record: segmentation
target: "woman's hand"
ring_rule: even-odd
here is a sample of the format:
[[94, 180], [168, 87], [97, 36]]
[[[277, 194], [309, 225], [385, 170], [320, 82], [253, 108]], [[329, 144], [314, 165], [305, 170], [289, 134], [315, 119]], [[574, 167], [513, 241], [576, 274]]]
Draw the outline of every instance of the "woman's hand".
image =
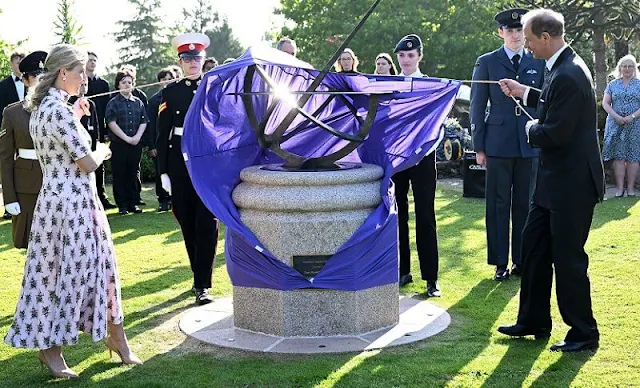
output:
[[96, 151], [102, 152], [105, 155], [104, 160], [107, 160], [111, 158], [112, 152], [110, 148], [110, 147], [103, 143], [97, 143], [96, 146]]
[[86, 98], [78, 98], [75, 103], [74, 103], [72, 108], [76, 117], [81, 118], [86, 115], [86, 116], [90, 116], [90, 114], [89, 107], [90, 107], [89, 103]]
[[621, 116], [617, 114], [615, 114], [614, 117], [614, 119], [618, 125], [625, 125], [627, 123], [624, 117]]

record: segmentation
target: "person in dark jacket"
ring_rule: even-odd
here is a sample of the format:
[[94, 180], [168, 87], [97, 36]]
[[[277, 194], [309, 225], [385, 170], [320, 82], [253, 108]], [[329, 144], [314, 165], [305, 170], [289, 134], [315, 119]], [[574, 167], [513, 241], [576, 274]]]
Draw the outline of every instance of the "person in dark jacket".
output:
[[500, 81], [504, 94], [521, 98], [529, 106], [537, 106], [538, 120], [529, 121], [525, 128], [531, 146], [539, 148], [540, 152], [536, 185], [528, 217], [523, 232], [523, 270], [518, 318], [516, 325], [502, 326], [497, 330], [507, 335], [517, 337], [533, 335], [539, 338], [549, 337], [552, 326], [550, 308], [553, 273], [555, 269], [555, 283], [559, 310], [564, 321], [570, 328], [564, 340], [552, 346], [551, 351], [577, 351], [596, 348], [599, 343], [599, 332], [592, 310], [588, 269], [588, 256], [584, 249], [588, 237], [595, 205], [604, 198], [604, 175], [596, 124], [597, 107], [593, 80], [587, 65], [564, 40], [564, 19], [561, 14], [544, 9], [529, 12], [523, 19], [526, 46], [536, 58], [545, 59], [548, 76], [540, 92], [508, 78]]

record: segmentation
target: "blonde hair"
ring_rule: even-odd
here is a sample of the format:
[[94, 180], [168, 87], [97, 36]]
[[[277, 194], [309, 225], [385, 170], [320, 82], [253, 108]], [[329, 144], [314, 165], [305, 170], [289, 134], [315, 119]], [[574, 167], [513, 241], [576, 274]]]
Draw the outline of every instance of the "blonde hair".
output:
[[[357, 73], [357, 69], [359, 62], [358, 57], [357, 57], [352, 49], [348, 48], [346, 48], [340, 56], [345, 53], [349, 54], [352, 57], [353, 61], [352, 71], [356, 71]], [[334, 65], [336, 71], [338, 72], [342, 72], [343, 70], [342, 66], [340, 62], [340, 58], [338, 58], [338, 59]]]
[[26, 99], [26, 106], [29, 111], [33, 111], [37, 110], [42, 101], [47, 95], [49, 91], [55, 84], [61, 69], [71, 70], [79, 65], [84, 66], [87, 59], [87, 54], [73, 45], [65, 44], [59, 44], [54, 46], [47, 56], [44, 63], [45, 71], [39, 77], [38, 85], [34, 88], [29, 89], [29, 93]]
[[619, 79], [622, 78], [622, 73], [620, 70], [621, 65], [627, 63], [632, 65], [634, 70], [634, 78], [639, 78], [638, 65], [636, 59], [633, 55], [629, 54], [624, 56], [623, 56], [618, 62], [615, 69], [611, 74], [615, 79]]

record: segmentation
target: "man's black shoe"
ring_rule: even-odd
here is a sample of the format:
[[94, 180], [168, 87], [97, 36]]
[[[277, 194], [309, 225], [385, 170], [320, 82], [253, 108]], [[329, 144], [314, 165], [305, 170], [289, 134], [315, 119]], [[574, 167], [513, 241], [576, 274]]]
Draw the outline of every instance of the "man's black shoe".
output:
[[158, 212], [162, 212], [170, 210], [170, 207], [168, 201], [162, 201], [160, 202], [159, 203]]
[[441, 292], [437, 285], [437, 282], [433, 281], [427, 281], [427, 296], [430, 297], [439, 297], [441, 296]]
[[115, 209], [117, 206], [105, 199], [101, 201], [102, 204], [104, 209], [107, 210], [111, 209]]
[[510, 274], [516, 276], [522, 276], [522, 266], [517, 264], [514, 264], [511, 269]]
[[497, 266], [495, 275], [494, 279], [497, 281], [504, 281], [509, 279], [509, 271], [506, 265], [502, 266], [501, 264], [501, 266]]
[[587, 341], [579, 342], [574, 342], [562, 341], [555, 344], [550, 347], [550, 351], [572, 352], [576, 352], [593, 349], [597, 349], [599, 345], [598, 339], [592, 339]]
[[125, 208], [120, 208], [119, 210], [119, 214], [122, 215], [127, 215], [129, 213], [127, 209]]
[[532, 335], [537, 339], [549, 338], [551, 333], [551, 329], [532, 329], [520, 324], [517, 324], [509, 326], [500, 326], [497, 331], [508, 336], [517, 337], [522, 337]]
[[399, 281], [399, 287], [402, 287], [409, 283], [413, 282], [412, 276], [411, 274], [408, 274], [400, 276]]
[[135, 213], [137, 214], [142, 213], [142, 209], [141, 209], [137, 206], [131, 206], [127, 208], [127, 211], [131, 213]]
[[213, 298], [209, 293], [209, 289], [205, 288], [198, 288], [194, 289], [196, 295], [195, 299], [195, 303], [198, 305], [204, 305], [213, 302]]
[[12, 218], [12, 215], [7, 211], [6, 210], [3, 216], [3, 219], [6, 220], [8, 220]]

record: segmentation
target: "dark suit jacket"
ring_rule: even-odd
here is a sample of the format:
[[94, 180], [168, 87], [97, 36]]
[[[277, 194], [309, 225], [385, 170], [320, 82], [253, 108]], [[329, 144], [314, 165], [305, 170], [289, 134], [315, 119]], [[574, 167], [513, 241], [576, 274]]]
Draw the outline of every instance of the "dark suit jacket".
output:
[[[471, 87], [470, 116], [474, 147], [474, 151], [484, 151], [488, 157], [516, 157], [529, 158], [536, 157], [539, 152], [528, 145], [524, 126], [529, 119], [524, 113], [519, 111], [515, 102], [504, 94], [497, 84], [474, 83]], [[533, 58], [530, 53], [525, 52], [522, 58], [517, 73], [502, 45], [499, 49], [481, 56], [477, 59], [473, 74], [473, 80], [497, 81], [506, 78], [518, 80], [521, 84], [538, 88], [542, 87], [544, 72], [544, 61]], [[535, 117], [535, 109], [527, 109], [528, 113]], [[488, 102], [490, 102], [489, 111], [487, 115]]]
[[13, 75], [10, 76], [1, 81], [0, 82], [0, 122], [2, 121], [3, 115], [3, 110], [9, 105], [20, 100], [15, 85], [14, 81], [12, 79]]
[[532, 146], [541, 148], [537, 178], [537, 183], [533, 198], [536, 205], [553, 210], [567, 208], [573, 205], [592, 205], [603, 199], [604, 191], [604, 175], [596, 124], [596, 101], [591, 74], [586, 63], [568, 46], [560, 55], [554, 64], [548, 79], [541, 93], [530, 90], [527, 101], [528, 106], [537, 106], [539, 122], [530, 129], [529, 142]]

